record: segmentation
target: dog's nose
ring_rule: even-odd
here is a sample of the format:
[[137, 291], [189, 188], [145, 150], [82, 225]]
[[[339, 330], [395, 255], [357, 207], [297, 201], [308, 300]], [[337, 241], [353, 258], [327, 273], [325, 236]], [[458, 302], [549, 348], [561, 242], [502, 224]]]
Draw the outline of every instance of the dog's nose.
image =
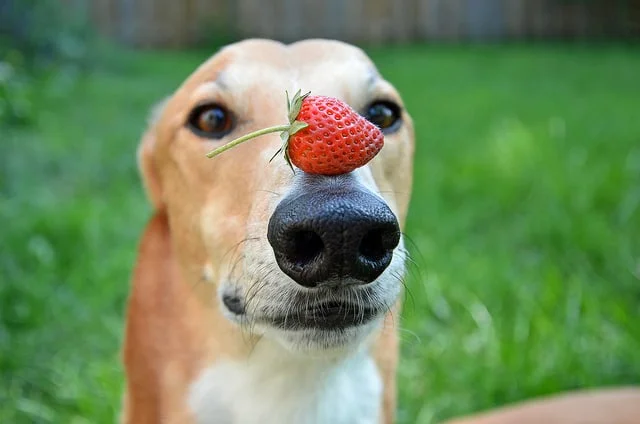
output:
[[274, 251], [276, 260], [281, 270], [302, 286], [314, 287], [326, 282], [353, 282], [364, 284], [374, 281], [388, 266], [392, 260], [393, 250], [399, 243], [400, 235], [399, 225], [394, 214], [382, 200], [362, 190], [320, 190], [283, 200], [276, 209], [270, 219], [268, 230], [268, 239]]

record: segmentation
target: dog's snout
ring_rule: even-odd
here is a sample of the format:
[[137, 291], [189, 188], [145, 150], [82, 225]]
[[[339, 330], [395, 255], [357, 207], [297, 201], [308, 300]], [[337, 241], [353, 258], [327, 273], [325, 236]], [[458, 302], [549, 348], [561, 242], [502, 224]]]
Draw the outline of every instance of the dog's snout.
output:
[[391, 262], [394, 248], [398, 245], [400, 237], [399, 225], [394, 214], [382, 200], [362, 190], [321, 190], [301, 195], [281, 202], [274, 212], [269, 222], [268, 239], [272, 247], [278, 264], [282, 271], [298, 283], [306, 287], [314, 287], [326, 282], [356, 282], [364, 284], [374, 281], [387, 267]]

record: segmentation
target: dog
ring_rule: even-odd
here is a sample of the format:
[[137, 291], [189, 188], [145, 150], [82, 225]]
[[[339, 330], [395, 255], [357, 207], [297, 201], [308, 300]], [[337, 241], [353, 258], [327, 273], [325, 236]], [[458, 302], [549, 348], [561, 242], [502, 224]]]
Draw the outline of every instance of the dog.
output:
[[[336, 41], [308, 40], [288, 45], [266, 40], [247, 40], [225, 47], [197, 69], [153, 114], [140, 145], [138, 157], [143, 183], [154, 211], [141, 239], [128, 306], [123, 353], [126, 375], [122, 423], [319, 424], [394, 423], [396, 404], [396, 368], [398, 361], [398, 316], [406, 252], [402, 235], [411, 193], [414, 144], [413, 123], [396, 89], [380, 75], [372, 61], [358, 48]], [[300, 90], [341, 99], [382, 128], [386, 145], [369, 164], [345, 175], [321, 176], [291, 170], [284, 160], [269, 160], [282, 144], [277, 135], [268, 135], [238, 146], [211, 160], [205, 153], [247, 132], [287, 121], [285, 93]], [[564, 415], [557, 422], [577, 422]], [[561, 414], [569, 409], [560, 406], [554, 410]]]
[[[124, 405], [124, 423], [355, 423], [392, 422], [395, 405], [395, 371], [399, 346], [395, 328], [405, 252], [400, 234], [406, 216], [411, 186], [414, 139], [412, 122], [395, 88], [382, 77], [362, 50], [338, 42], [311, 40], [288, 45], [262, 40], [248, 40], [225, 48], [196, 70], [156, 113], [139, 149], [139, 162], [144, 183], [155, 212], [142, 238], [128, 310], [124, 351], [127, 385]], [[208, 160], [205, 153], [244, 133], [287, 120], [285, 93], [300, 89], [341, 99], [366, 116], [373, 107], [388, 115], [384, 149], [366, 166], [346, 175], [325, 177], [292, 171], [284, 160], [268, 161], [281, 145], [278, 135], [261, 137]], [[275, 235], [267, 238], [269, 226]]]

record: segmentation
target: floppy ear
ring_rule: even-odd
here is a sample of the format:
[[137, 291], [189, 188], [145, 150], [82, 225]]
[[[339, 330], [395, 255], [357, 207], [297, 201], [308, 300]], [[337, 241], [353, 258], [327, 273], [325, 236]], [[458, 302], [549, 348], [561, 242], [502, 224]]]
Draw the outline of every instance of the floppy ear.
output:
[[128, 303], [123, 358], [126, 371], [126, 388], [123, 401], [122, 423], [153, 423], [161, 421], [158, 410], [160, 392], [158, 391], [156, 370], [159, 366], [158, 362], [157, 347], [158, 340], [164, 340], [162, 317], [158, 315], [158, 311], [166, 311], [167, 307], [165, 303], [172, 283], [176, 279], [177, 271], [172, 250], [171, 238], [166, 213], [162, 210], [158, 210], [147, 224], [138, 249], [138, 256], [133, 275], [133, 284]]
[[168, 99], [165, 99], [153, 107], [148, 122], [148, 127], [143, 136], [138, 149], [138, 163], [143, 183], [149, 199], [156, 210], [161, 209], [164, 203], [162, 187], [155, 162], [154, 156], [154, 152], [156, 144], [156, 123], [159, 119], [161, 114]]
[[156, 163], [156, 140], [157, 124], [166, 100], [153, 108], [146, 131], [143, 136], [138, 151], [138, 164], [144, 186], [154, 209], [153, 215], [146, 226], [139, 245], [132, 281], [132, 287], [128, 301], [123, 359], [126, 371], [126, 389], [123, 404], [122, 423], [154, 423], [162, 420], [158, 415], [159, 395], [154, 368], [157, 367], [156, 341], [165, 339], [167, 335], [161, 334], [163, 325], [157, 311], [166, 311], [167, 293], [171, 293], [172, 282], [177, 280], [178, 273], [171, 238], [171, 233], [164, 203], [162, 186]]

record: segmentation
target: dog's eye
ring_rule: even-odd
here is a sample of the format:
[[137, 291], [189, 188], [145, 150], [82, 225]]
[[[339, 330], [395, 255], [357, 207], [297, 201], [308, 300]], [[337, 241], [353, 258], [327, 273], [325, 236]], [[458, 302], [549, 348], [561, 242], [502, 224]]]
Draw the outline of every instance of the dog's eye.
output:
[[197, 135], [209, 138], [221, 138], [230, 132], [233, 128], [234, 122], [232, 114], [223, 106], [216, 104], [207, 104], [196, 107], [189, 116], [188, 125]]
[[389, 133], [394, 131], [399, 127], [401, 120], [401, 115], [400, 106], [390, 101], [375, 101], [368, 106], [364, 115], [366, 119], [367, 119], [375, 125], [379, 127], [384, 133]]

